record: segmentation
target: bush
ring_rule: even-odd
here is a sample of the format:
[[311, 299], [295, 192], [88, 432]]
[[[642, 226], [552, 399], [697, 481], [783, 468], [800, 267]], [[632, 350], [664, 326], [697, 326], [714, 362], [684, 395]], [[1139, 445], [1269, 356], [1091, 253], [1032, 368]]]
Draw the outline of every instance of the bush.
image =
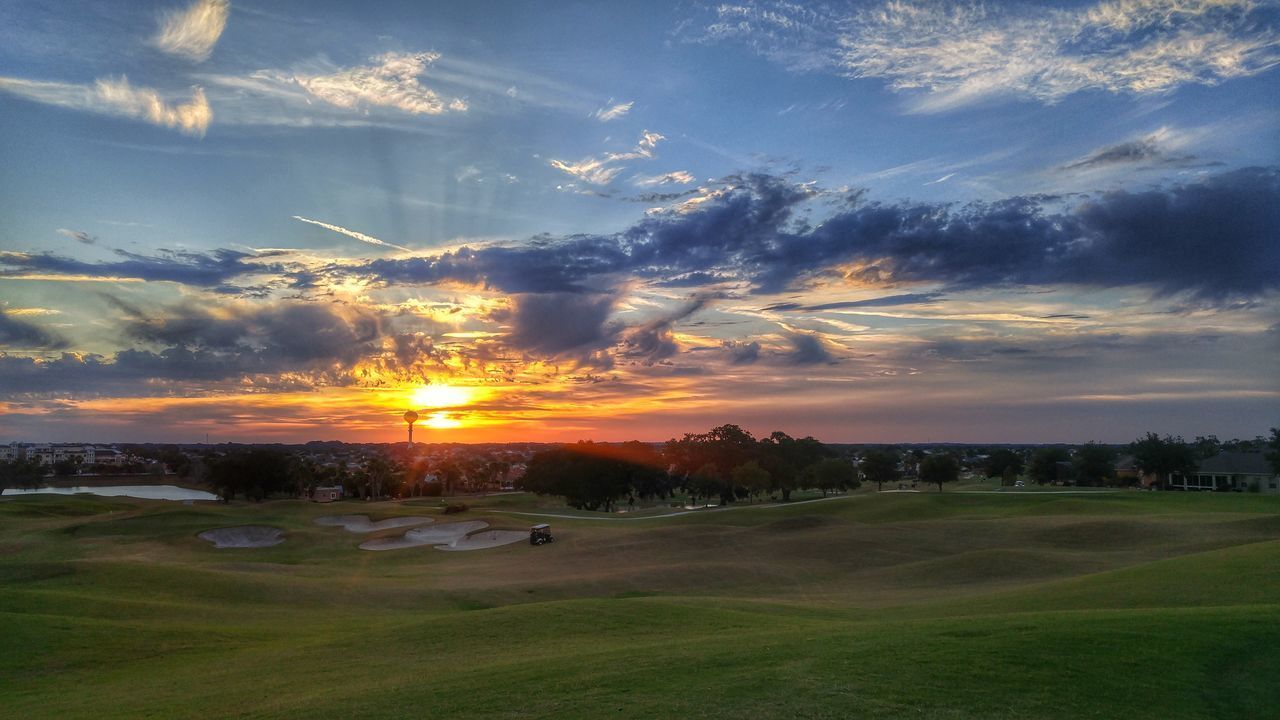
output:
[[455, 514], [465, 512], [469, 510], [469, 506], [465, 503], [460, 502], [456, 503], [450, 503], [445, 506], [444, 510], [444, 514]]

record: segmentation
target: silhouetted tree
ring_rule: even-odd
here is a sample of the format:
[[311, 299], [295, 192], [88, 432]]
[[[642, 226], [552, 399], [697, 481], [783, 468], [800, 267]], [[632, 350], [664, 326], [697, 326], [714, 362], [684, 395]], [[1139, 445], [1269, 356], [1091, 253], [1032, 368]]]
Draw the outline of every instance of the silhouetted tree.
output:
[[837, 491], [857, 488], [860, 484], [857, 475], [857, 469], [845, 459], [832, 457], [820, 460], [806, 468], [803, 474], [808, 484], [821, 489], [824, 496], [830, 491]]
[[922, 482], [937, 484], [941, 493], [944, 483], [958, 481], [960, 470], [960, 465], [956, 458], [947, 452], [929, 455], [920, 461], [919, 478]]
[[760, 465], [771, 474], [771, 491], [779, 492], [784, 502], [789, 501], [792, 491], [800, 487], [802, 481], [801, 474], [803, 469], [822, 459], [831, 455], [831, 450], [818, 441], [811, 437], [796, 439], [780, 431], [776, 431], [759, 443]]
[[1070, 459], [1070, 455], [1066, 449], [1059, 447], [1045, 447], [1038, 449], [1034, 452], [1028, 470], [1028, 474], [1033, 480], [1042, 485], [1057, 479], [1057, 463], [1066, 461]]
[[1169, 477], [1172, 473], [1179, 472], [1185, 473], [1193, 471], [1197, 465], [1196, 453], [1193, 447], [1187, 444], [1179, 437], [1167, 436], [1162, 439], [1154, 433], [1149, 432], [1143, 437], [1130, 444], [1129, 451], [1133, 454], [1136, 465], [1141, 472], [1155, 474], [1160, 482], [1162, 489], [1167, 489]]
[[45, 476], [45, 469], [38, 460], [30, 459], [17, 460], [0, 462], [0, 492], [9, 487], [17, 487], [27, 489], [39, 487]]
[[1115, 476], [1115, 470], [1114, 463], [1117, 452], [1109, 446], [1090, 442], [1078, 449], [1072, 464], [1077, 485], [1088, 486], [1100, 486], [1108, 484]]
[[1024, 463], [1021, 455], [1013, 450], [1003, 448], [996, 450], [989, 454], [983, 464], [983, 472], [986, 477], [1004, 477], [1007, 469], [1011, 469], [1014, 476], [1022, 472]]
[[745, 489], [749, 497], [753, 499], [757, 494], [769, 491], [772, 481], [769, 472], [760, 467], [759, 463], [753, 460], [743, 464], [733, 470], [733, 481], [736, 486]]
[[903, 475], [899, 469], [899, 458], [895, 450], [885, 448], [870, 450], [864, 453], [860, 467], [863, 478], [870, 482], [876, 482], [878, 490], [882, 490], [883, 483], [896, 481]]

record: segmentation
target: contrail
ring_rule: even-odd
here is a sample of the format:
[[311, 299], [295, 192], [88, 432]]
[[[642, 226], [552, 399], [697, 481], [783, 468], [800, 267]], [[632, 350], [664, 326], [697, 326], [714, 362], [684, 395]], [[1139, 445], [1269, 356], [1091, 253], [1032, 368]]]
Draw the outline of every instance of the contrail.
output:
[[407, 252], [411, 252], [409, 248], [387, 242], [372, 236], [363, 233], [320, 221], [294, 215], [293, 219], [303, 222], [319, 226], [324, 228], [353, 238], [372, 245], [387, 247], [396, 249]]

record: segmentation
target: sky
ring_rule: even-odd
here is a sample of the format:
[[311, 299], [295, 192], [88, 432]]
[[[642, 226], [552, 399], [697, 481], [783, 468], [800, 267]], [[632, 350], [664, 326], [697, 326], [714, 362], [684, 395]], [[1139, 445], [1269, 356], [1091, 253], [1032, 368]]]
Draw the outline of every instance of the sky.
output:
[[420, 412], [417, 441], [663, 440], [726, 423], [837, 442], [1127, 442], [1145, 432], [1251, 438], [1280, 422], [1280, 3], [1275, 0], [1107, 0], [1100, 2], [615, 3], [327, 2], [187, 0], [54, 3], [10, 0], [0, 4], [0, 441], [401, 441], [405, 409]]

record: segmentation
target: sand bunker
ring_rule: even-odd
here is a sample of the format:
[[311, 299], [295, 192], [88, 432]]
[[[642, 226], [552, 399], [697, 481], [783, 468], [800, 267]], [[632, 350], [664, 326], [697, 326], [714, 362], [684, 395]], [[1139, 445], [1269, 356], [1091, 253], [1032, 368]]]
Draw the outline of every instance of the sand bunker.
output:
[[273, 546], [284, 542], [283, 530], [275, 527], [250, 525], [209, 530], [199, 533], [198, 537], [214, 544], [215, 548], [256, 548]]
[[529, 536], [528, 532], [495, 530], [475, 534], [457, 540], [447, 545], [436, 546], [438, 550], [451, 551], [466, 551], [490, 548], [528, 540]]
[[372, 539], [361, 544], [360, 549], [377, 551], [398, 549], [428, 545], [444, 545], [456, 542], [466, 537], [468, 533], [474, 532], [488, 527], [487, 523], [480, 521], [435, 524], [429, 527], [416, 528], [406, 531], [401, 537]]
[[401, 517], [391, 518], [378, 521], [371, 521], [367, 515], [339, 515], [335, 516], [324, 516], [314, 519], [316, 524], [327, 526], [339, 526], [352, 533], [367, 533], [382, 530], [428, 524], [434, 522], [432, 518], [419, 516]]

